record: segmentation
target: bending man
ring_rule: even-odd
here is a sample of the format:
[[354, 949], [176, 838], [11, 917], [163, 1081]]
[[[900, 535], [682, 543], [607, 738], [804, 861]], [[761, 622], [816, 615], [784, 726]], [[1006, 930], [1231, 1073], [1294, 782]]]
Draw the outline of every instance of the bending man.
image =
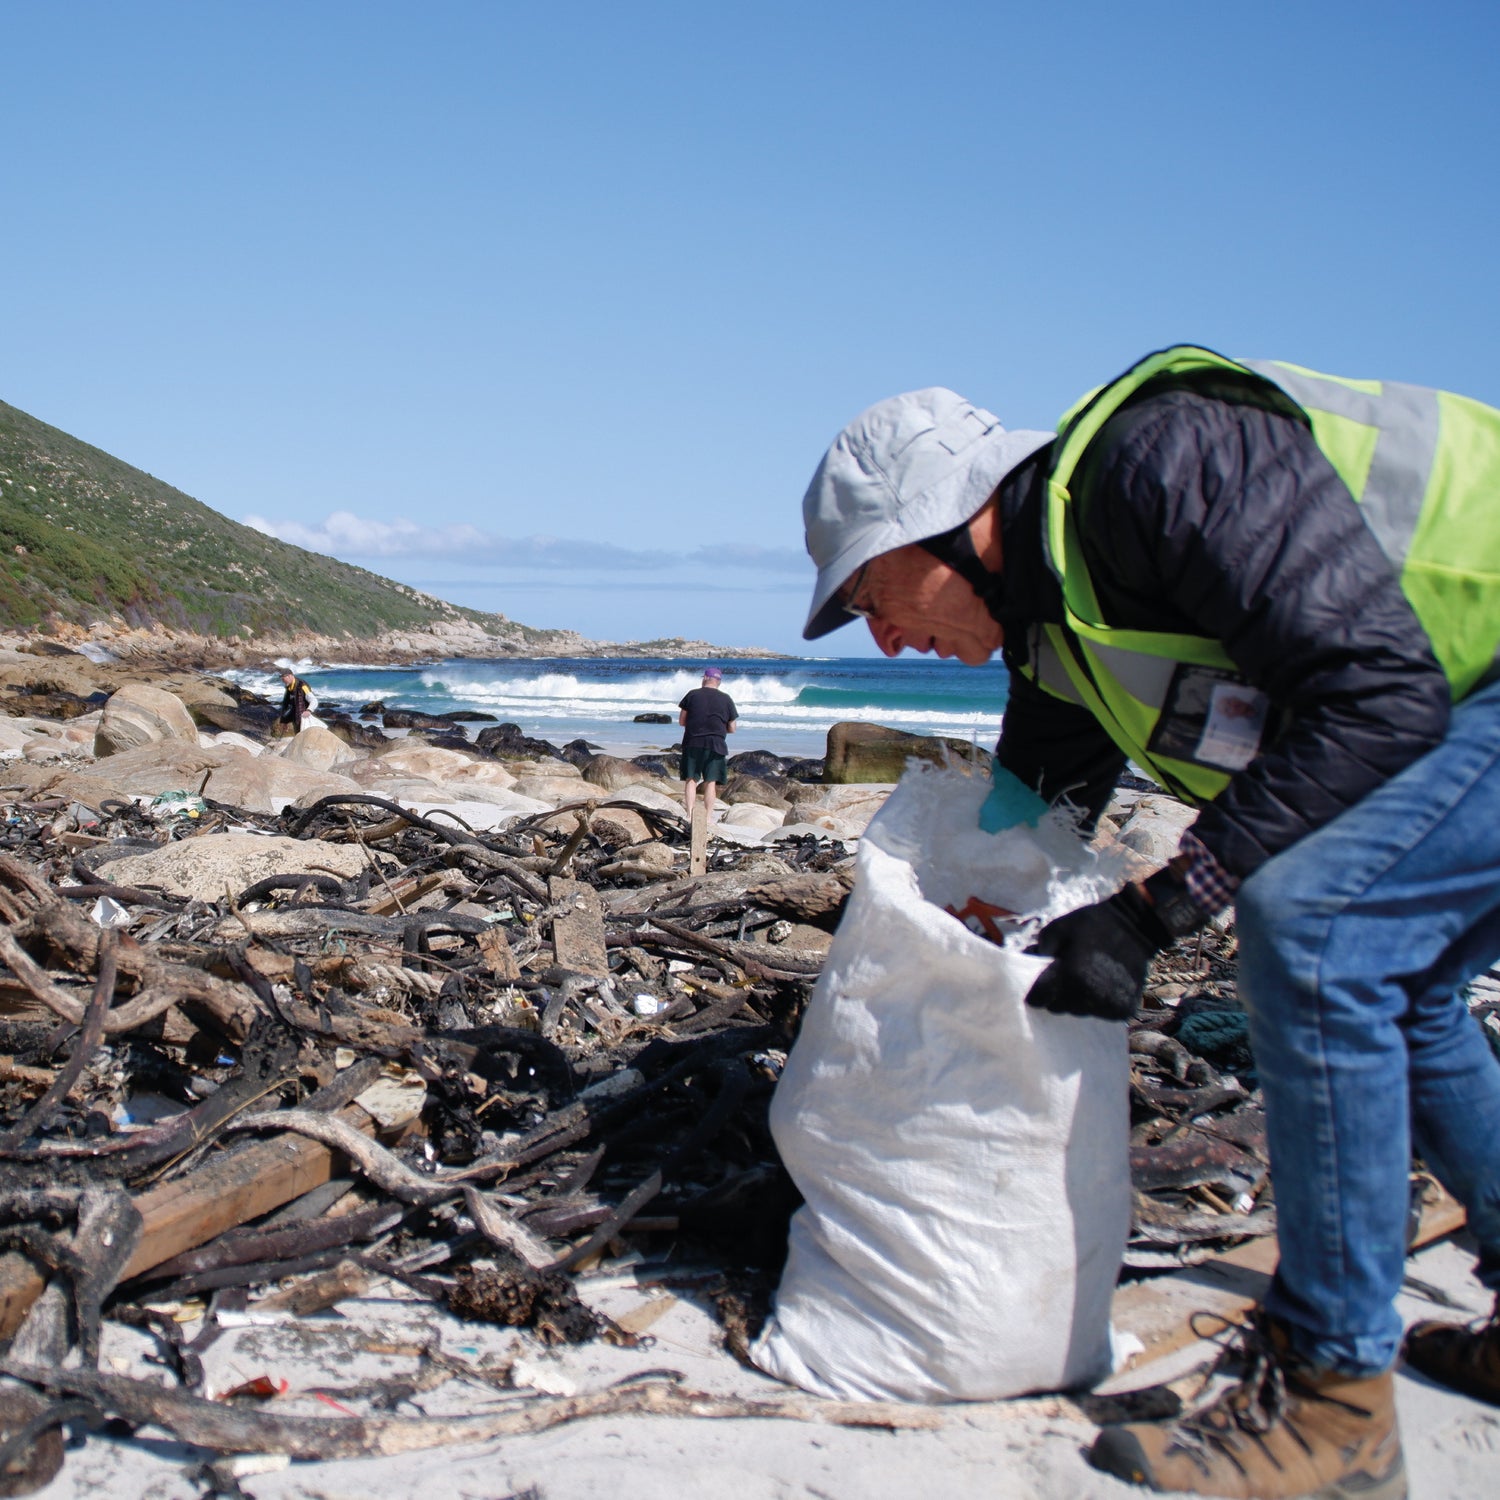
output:
[[[1407, 1493], [1390, 1377], [1402, 1334], [1393, 1300], [1403, 1276], [1412, 1145], [1467, 1210], [1485, 1285], [1500, 1294], [1500, 1066], [1457, 991], [1500, 955], [1500, 412], [1446, 393], [1382, 382], [1352, 382], [1180, 346], [1149, 357], [1065, 414], [1058, 435], [1013, 432], [950, 391], [932, 388], [877, 404], [843, 431], [823, 461], [804, 500], [808, 550], [820, 569], [805, 634], [811, 640], [860, 615], [887, 656], [909, 647], [978, 665], [1002, 650], [1011, 680], [997, 763], [1051, 800], [1066, 795], [1096, 819], [1128, 757], [1201, 813], [1165, 870], [1043, 930], [1037, 946], [1055, 958], [1027, 998], [1043, 1008], [1125, 1021], [1135, 1012], [1151, 956], [1236, 901], [1242, 995], [1266, 1103], [1282, 1260], [1271, 1291], [1249, 1329], [1245, 1385], [1178, 1421], [1107, 1428], [1090, 1454], [1095, 1465], [1156, 1489], [1270, 1497], [1348, 1492], [1388, 1500]], [[1481, 1329], [1423, 1325], [1407, 1335], [1406, 1360], [1432, 1377], [1500, 1405], [1500, 1313]]]

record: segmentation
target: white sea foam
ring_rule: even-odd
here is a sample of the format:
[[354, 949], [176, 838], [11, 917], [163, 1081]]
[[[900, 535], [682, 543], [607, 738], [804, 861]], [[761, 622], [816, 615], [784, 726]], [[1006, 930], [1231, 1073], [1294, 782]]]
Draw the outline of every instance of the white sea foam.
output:
[[[534, 706], [539, 713], [550, 703], [594, 710], [609, 707], [639, 711], [675, 707], [685, 694], [701, 685], [700, 673], [679, 671], [665, 673], [648, 671], [600, 680], [585, 680], [566, 672], [469, 679], [450, 670], [434, 669], [423, 672], [420, 681], [424, 690], [445, 692], [455, 699], [498, 705]], [[721, 687], [741, 706], [751, 704], [793, 704], [804, 684], [773, 677], [726, 677]]]

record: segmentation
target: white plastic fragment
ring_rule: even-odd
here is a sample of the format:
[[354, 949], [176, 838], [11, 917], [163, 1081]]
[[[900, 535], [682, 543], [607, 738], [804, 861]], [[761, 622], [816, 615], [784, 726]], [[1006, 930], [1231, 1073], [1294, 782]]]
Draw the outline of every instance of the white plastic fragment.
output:
[[102, 929], [108, 930], [129, 926], [131, 919], [129, 911], [122, 905], [111, 897], [101, 896], [96, 901], [90, 911], [91, 920]]
[[544, 1394], [562, 1397], [570, 1397], [577, 1394], [578, 1384], [555, 1365], [523, 1357], [515, 1361], [511, 1368], [510, 1376], [512, 1385], [518, 1388], [532, 1389]]
[[286, 1470], [290, 1465], [290, 1455], [282, 1453], [250, 1453], [230, 1456], [215, 1461], [212, 1467], [224, 1476], [239, 1479]]

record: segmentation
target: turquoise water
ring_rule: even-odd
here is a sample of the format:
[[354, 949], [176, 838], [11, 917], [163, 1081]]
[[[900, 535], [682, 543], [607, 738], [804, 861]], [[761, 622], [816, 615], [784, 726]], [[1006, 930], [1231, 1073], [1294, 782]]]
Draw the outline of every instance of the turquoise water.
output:
[[[580, 737], [617, 749], [660, 748], [677, 740], [676, 707], [684, 693], [700, 684], [702, 664], [674, 659], [547, 659], [451, 660], [410, 667], [355, 667], [292, 662], [319, 695], [354, 711], [369, 700], [435, 714], [469, 708], [518, 724], [525, 733], [560, 743]], [[993, 745], [1006, 695], [1006, 673], [999, 662], [976, 668], [925, 658], [806, 658], [723, 662], [724, 688], [734, 699], [741, 717], [731, 750], [762, 748], [784, 755], [821, 756], [828, 726], [839, 720], [863, 720], [917, 732], [943, 734]], [[281, 683], [272, 673], [239, 672], [232, 675], [252, 689], [279, 698]], [[671, 725], [640, 725], [631, 721], [641, 712], [671, 713]]]

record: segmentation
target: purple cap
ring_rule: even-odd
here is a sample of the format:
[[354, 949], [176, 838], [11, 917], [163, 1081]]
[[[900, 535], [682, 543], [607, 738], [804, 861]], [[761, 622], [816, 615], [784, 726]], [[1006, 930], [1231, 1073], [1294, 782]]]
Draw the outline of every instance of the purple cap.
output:
[[706, 679], [722, 680], [723, 674], [722, 670], [716, 666], [707, 666], [701, 675]]

